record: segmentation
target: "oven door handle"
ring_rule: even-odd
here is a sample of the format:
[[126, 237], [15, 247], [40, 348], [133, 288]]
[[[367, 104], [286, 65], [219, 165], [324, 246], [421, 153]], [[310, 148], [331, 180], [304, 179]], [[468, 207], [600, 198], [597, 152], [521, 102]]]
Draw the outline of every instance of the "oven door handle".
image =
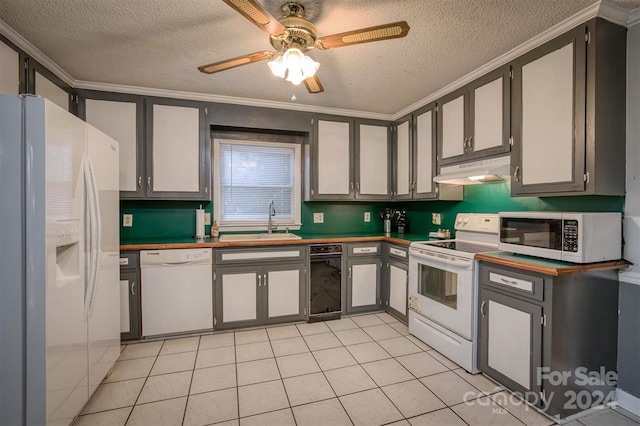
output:
[[420, 251], [411, 251], [410, 255], [420, 259], [435, 261], [440, 263], [462, 268], [469, 269], [473, 266], [473, 262], [468, 260], [459, 260], [449, 259], [439, 255], [431, 254]]

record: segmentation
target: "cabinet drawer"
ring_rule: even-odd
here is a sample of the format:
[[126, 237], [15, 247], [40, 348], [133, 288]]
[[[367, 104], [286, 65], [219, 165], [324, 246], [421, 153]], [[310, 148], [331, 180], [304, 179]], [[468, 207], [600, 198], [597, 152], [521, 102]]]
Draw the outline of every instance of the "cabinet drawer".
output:
[[122, 270], [137, 269], [139, 266], [139, 251], [124, 251], [120, 253], [120, 257], [119, 262], [121, 271]]
[[381, 244], [378, 242], [371, 243], [363, 243], [349, 244], [348, 247], [348, 253], [347, 251], [349, 257], [370, 256], [375, 256], [381, 254]]
[[544, 299], [543, 295], [544, 285], [544, 278], [537, 276], [506, 269], [490, 266], [481, 265], [480, 270], [480, 282], [485, 285], [511, 293], [517, 294], [540, 301]]
[[307, 247], [304, 245], [297, 245], [295, 246], [285, 246], [274, 248], [245, 248], [217, 250], [214, 251], [214, 258], [215, 265], [242, 264], [249, 262], [253, 263], [258, 262], [285, 261], [303, 261], [306, 256]]
[[408, 262], [408, 247], [393, 245], [387, 245], [386, 254], [391, 258], [396, 259], [402, 262]]

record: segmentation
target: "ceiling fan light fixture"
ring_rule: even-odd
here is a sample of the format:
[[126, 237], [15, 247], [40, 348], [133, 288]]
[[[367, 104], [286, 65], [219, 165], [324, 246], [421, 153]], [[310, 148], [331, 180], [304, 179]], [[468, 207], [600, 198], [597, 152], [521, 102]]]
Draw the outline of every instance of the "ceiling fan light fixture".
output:
[[274, 75], [278, 77], [283, 78], [291, 82], [295, 85], [299, 85], [303, 81], [308, 78], [313, 77], [318, 69], [320, 64], [304, 54], [301, 50], [295, 47], [290, 47], [282, 54], [269, 61], [268, 65]]

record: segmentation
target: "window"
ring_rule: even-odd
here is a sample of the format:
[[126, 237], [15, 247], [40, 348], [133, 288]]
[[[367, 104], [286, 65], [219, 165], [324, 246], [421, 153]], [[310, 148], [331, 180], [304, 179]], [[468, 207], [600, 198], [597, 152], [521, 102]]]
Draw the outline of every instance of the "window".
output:
[[268, 222], [269, 204], [273, 200], [276, 214], [272, 218], [272, 224], [282, 228], [299, 229], [300, 225], [301, 179], [301, 144], [266, 141], [214, 138], [214, 217], [218, 222], [219, 226], [226, 230], [265, 230]]

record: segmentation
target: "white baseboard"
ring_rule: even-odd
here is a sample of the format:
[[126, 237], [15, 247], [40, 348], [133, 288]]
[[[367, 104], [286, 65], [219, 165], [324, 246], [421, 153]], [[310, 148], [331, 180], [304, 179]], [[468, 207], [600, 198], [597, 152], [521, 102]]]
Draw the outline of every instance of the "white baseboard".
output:
[[630, 394], [620, 389], [616, 389], [616, 393], [617, 405], [635, 415], [640, 417], [640, 398]]

